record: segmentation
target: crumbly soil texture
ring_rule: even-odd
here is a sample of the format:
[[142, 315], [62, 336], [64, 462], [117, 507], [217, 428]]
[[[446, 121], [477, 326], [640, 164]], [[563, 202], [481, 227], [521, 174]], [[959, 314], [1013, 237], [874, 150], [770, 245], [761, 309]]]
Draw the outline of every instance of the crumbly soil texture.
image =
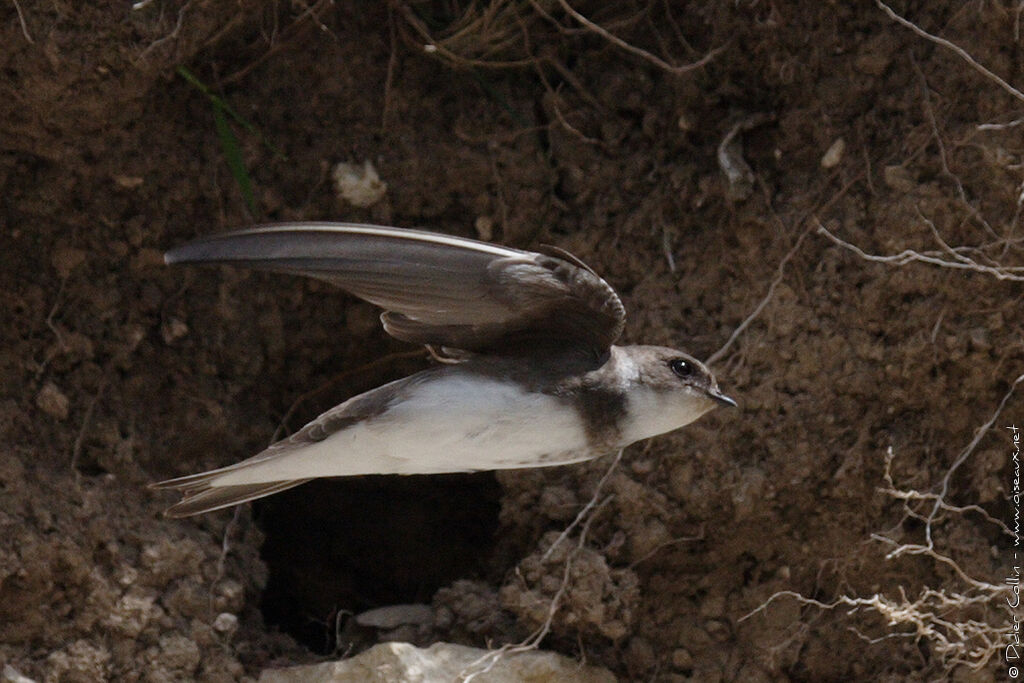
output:
[[[1024, 426], [1022, 315], [1024, 141], [1021, 15], [1014, 3], [876, 2], [585, 2], [581, 0], [220, 2], [69, 3], [16, 0], [0, 7], [0, 663], [37, 681], [245, 681], [268, 667], [335, 659], [387, 639], [491, 646], [529, 642], [607, 667], [624, 681], [1003, 680], [1012, 614], [1014, 425]], [[625, 342], [672, 345], [707, 359], [738, 409], [716, 411], [692, 426], [583, 465], [492, 474], [316, 482], [250, 506], [178, 521], [161, 516], [174, 497], [148, 483], [242, 460], [351, 395], [429, 365], [428, 355], [384, 336], [373, 308], [319, 282], [223, 268], [167, 268], [161, 252], [190, 238], [258, 222], [336, 220], [420, 227], [531, 249], [548, 243], [574, 252], [619, 289], [629, 313]], [[338, 193], [332, 170], [340, 162], [377, 169], [367, 198]], [[353, 617], [375, 607], [410, 603], [430, 606], [375, 620]]]

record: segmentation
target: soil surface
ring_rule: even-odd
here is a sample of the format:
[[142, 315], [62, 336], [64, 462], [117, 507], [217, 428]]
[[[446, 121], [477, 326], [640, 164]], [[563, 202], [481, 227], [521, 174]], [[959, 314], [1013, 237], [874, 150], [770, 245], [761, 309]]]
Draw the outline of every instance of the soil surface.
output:
[[[0, 7], [0, 661], [38, 681], [241, 680], [268, 666], [307, 663], [363, 649], [383, 638], [499, 646], [546, 628], [542, 646], [607, 667], [625, 681], [1004, 680], [1012, 535], [1012, 425], [1024, 422], [1024, 335], [1022, 324], [1024, 97], [996, 79], [1023, 86], [1021, 13], [1009, 3], [899, 2], [892, 9], [918, 27], [964, 48], [989, 74], [870, 3], [664, 2], [233, 2], [49, 3], [19, 0]], [[630, 314], [624, 341], [671, 345], [708, 359], [739, 409], [717, 411], [687, 429], [628, 448], [613, 471], [611, 457], [575, 466], [459, 477], [316, 482], [257, 504], [180, 521], [161, 517], [174, 498], [147, 483], [239, 461], [349, 396], [430, 364], [426, 354], [384, 336], [371, 307], [317, 282], [227, 269], [167, 268], [161, 252], [200, 234], [281, 220], [341, 220], [426, 228], [530, 249], [551, 243], [579, 255], [619, 290]], [[361, 209], [337, 194], [330, 174], [334, 164], [370, 162], [387, 188], [380, 201]], [[434, 620], [382, 630], [355, 624], [352, 614], [395, 603], [429, 603]]]

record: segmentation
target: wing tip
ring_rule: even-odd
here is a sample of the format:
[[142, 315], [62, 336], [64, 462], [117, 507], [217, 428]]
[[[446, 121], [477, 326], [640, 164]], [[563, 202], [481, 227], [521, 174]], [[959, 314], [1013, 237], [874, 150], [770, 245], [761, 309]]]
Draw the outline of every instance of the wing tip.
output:
[[224, 238], [230, 235], [213, 235], [194, 240], [173, 248], [164, 253], [164, 262], [168, 265], [222, 261], [225, 262], [239, 258], [230, 251], [231, 243]]

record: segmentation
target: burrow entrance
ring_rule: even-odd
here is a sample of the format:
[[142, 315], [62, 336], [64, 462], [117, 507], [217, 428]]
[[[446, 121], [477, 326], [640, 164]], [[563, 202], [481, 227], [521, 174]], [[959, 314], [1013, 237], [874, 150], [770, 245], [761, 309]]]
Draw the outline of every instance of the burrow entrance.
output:
[[260, 607], [267, 625], [279, 627], [318, 654], [331, 654], [337, 646], [336, 631], [346, 615], [380, 606], [404, 603], [429, 603], [436, 590], [460, 578], [485, 578], [501, 571], [490, 565], [495, 545], [501, 490], [492, 473], [419, 476], [375, 476], [344, 479], [317, 480], [256, 503], [256, 520], [266, 537], [260, 553], [270, 572]]

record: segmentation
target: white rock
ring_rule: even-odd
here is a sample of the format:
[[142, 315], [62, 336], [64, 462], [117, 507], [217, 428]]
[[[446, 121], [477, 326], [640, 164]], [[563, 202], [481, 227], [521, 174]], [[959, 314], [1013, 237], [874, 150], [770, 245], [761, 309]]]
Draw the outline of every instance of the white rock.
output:
[[375, 204], [383, 198], [387, 190], [387, 184], [381, 180], [377, 171], [370, 161], [366, 160], [362, 166], [343, 162], [337, 164], [332, 171], [332, 176], [337, 194], [346, 201], [356, 207], [366, 208]]
[[232, 613], [223, 612], [217, 616], [212, 625], [214, 630], [221, 633], [231, 633], [238, 629], [238, 617]]
[[614, 683], [615, 677], [605, 669], [583, 665], [572, 659], [551, 652], [539, 651], [502, 655], [494, 664], [487, 650], [446, 643], [436, 643], [425, 650], [406, 643], [382, 643], [350, 659], [312, 665], [266, 670], [260, 675], [259, 683], [392, 683], [449, 683], [463, 679], [476, 672], [473, 683]]
[[821, 159], [820, 164], [822, 168], [829, 169], [833, 168], [839, 164], [844, 154], [846, 144], [843, 138], [839, 137], [830, 146]]
[[430, 605], [420, 604], [397, 604], [378, 608], [366, 611], [356, 616], [354, 621], [361, 626], [383, 629], [393, 629], [406, 624], [420, 625], [429, 624], [434, 621], [433, 609]]
[[5, 664], [3, 668], [1, 680], [5, 683], [35, 683], [34, 679], [32, 679], [22, 674], [16, 669], [8, 664]]
[[69, 414], [70, 402], [67, 396], [52, 382], [47, 382], [38, 393], [36, 397], [36, 405], [45, 413], [59, 420], [66, 420]]

